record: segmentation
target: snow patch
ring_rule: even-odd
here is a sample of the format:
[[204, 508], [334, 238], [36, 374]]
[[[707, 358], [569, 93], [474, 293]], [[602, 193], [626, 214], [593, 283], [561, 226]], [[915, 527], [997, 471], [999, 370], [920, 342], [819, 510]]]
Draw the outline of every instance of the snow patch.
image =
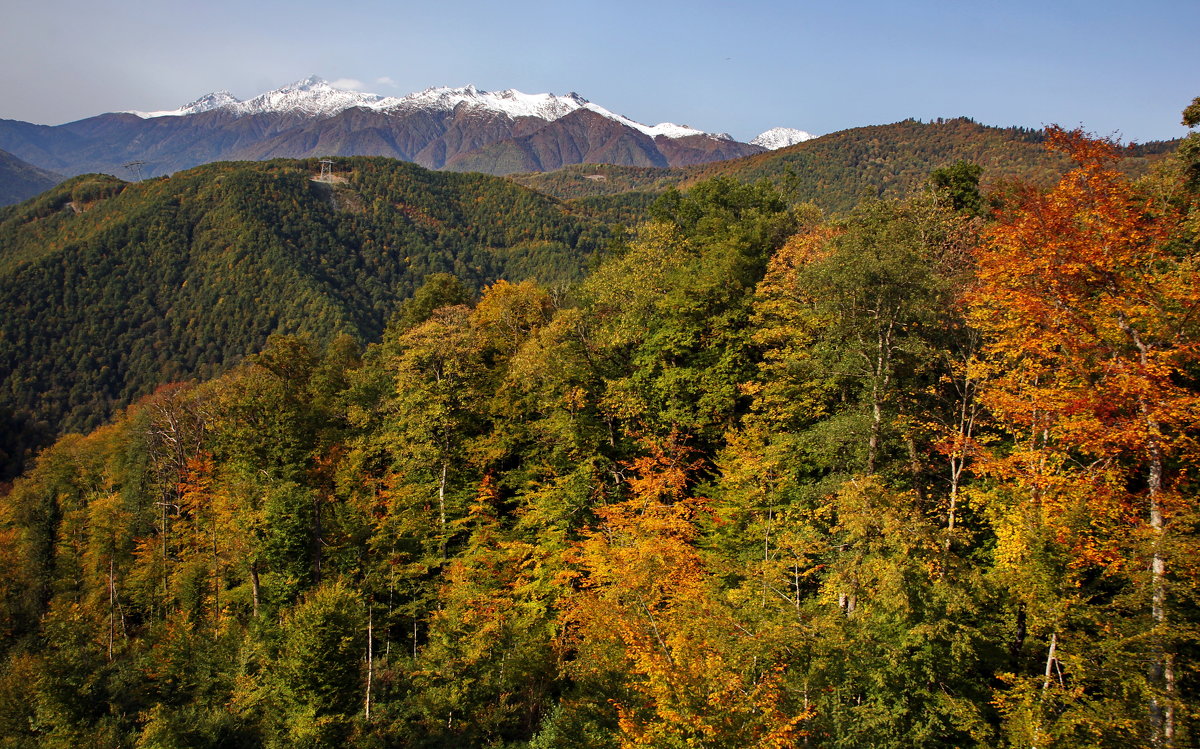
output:
[[775, 150], [813, 139], [814, 135], [805, 131], [791, 128], [778, 127], [765, 131], [749, 142], [770, 150]]

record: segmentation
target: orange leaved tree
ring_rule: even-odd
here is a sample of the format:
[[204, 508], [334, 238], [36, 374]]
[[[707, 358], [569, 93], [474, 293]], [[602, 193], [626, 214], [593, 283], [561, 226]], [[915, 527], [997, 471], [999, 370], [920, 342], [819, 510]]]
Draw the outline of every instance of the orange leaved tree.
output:
[[790, 747], [800, 742], [810, 711], [790, 700], [782, 681], [788, 659], [768, 638], [745, 628], [719, 591], [718, 580], [697, 545], [698, 525], [708, 512], [706, 500], [689, 495], [688, 484], [702, 461], [693, 460], [694, 452], [680, 443], [676, 432], [662, 445], [651, 443], [649, 454], [631, 462], [630, 499], [597, 509], [598, 523], [578, 545], [573, 560], [577, 568], [576, 589], [565, 606], [564, 621], [573, 650], [573, 673], [581, 683], [618, 683], [607, 695], [615, 709], [621, 747], [705, 746]]
[[[1029, 190], [999, 215], [978, 253], [978, 279], [968, 295], [972, 322], [985, 335], [984, 364], [987, 374], [985, 402], [1013, 442], [986, 462], [986, 472], [1024, 497], [1019, 514], [1039, 517], [1068, 550], [1070, 569], [1135, 567], [1120, 550], [1121, 537], [1141, 529], [1149, 539], [1145, 565], [1149, 572], [1151, 639], [1160, 643], [1148, 675], [1150, 698], [1149, 729], [1156, 744], [1170, 744], [1174, 730], [1171, 697], [1173, 678], [1169, 649], [1161, 641], [1168, 620], [1167, 549], [1171, 518], [1186, 502], [1178, 490], [1183, 467], [1194, 457], [1193, 435], [1200, 422], [1200, 401], [1190, 374], [1200, 358], [1197, 324], [1200, 283], [1196, 260], [1187, 244], [1176, 239], [1180, 217], [1138, 195], [1133, 185], [1113, 167], [1119, 151], [1112, 142], [1053, 127], [1048, 130], [1049, 147], [1067, 154], [1078, 164], [1049, 192]], [[1052, 628], [1045, 683], [1050, 684], [1057, 640]], [[1001, 532], [999, 554], [1017, 554], [1003, 545], [1014, 537]]]

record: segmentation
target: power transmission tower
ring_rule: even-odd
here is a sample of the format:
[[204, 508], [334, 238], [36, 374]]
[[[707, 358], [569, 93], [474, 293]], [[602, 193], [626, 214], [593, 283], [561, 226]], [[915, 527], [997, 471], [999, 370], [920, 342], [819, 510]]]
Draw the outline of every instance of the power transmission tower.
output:
[[140, 160], [136, 160], [125, 163], [123, 166], [133, 174], [137, 183], [143, 180], [143, 176], [142, 167], [146, 162]]
[[333, 178], [332, 171], [333, 161], [329, 158], [320, 160], [321, 171], [317, 181], [328, 183], [333, 183]]

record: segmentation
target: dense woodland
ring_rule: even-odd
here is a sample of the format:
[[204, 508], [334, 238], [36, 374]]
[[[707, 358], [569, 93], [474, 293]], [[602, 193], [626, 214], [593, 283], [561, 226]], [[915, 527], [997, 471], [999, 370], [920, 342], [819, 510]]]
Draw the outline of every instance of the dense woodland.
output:
[[[811, 203], [827, 211], [846, 212], [865, 197], [904, 196], [925, 183], [930, 167], [968, 160], [984, 168], [981, 181], [987, 190], [1017, 178], [1047, 187], [1070, 161], [1041, 147], [1041, 131], [993, 128], [960, 119], [933, 123], [905, 122], [832, 134], [794, 147], [709, 167], [666, 169], [589, 165], [516, 178], [526, 191], [509, 181], [488, 176], [435, 173], [391, 159], [338, 158], [334, 183], [313, 183], [320, 169], [315, 159], [213, 164], [130, 185], [107, 175], [79, 176], [22, 205], [0, 209], [0, 416], [0, 483], [10, 480], [24, 465], [26, 455], [56, 433], [91, 430], [163, 382], [212, 378], [263, 347], [270, 334], [304, 334], [321, 346], [344, 332], [363, 342], [378, 341], [390, 313], [432, 273], [449, 271], [475, 290], [500, 278], [512, 281], [534, 278], [552, 290], [579, 280], [606, 236], [648, 219], [653, 201], [672, 187], [684, 189], [716, 173], [745, 183], [767, 178], [792, 203]], [[1140, 175], [1171, 144], [1148, 144], [1122, 151], [1121, 169]]]
[[[768, 178], [781, 189], [830, 211], [847, 211], [865, 199], [901, 198], [923, 183], [931, 167], [966, 160], [984, 168], [984, 188], [1002, 192], [1010, 181], [1049, 188], [1072, 163], [1066, 155], [1045, 147], [1046, 131], [1016, 127], [1002, 128], [981, 125], [966, 117], [923, 122], [911, 119], [892, 124], [841, 131], [785, 149], [738, 160], [696, 166], [689, 170], [682, 186], [718, 176], [732, 176], [744, 181]], [[1155, 160], [1177, 148], [1177, 141], [1159, 141], [1118, 149], [1117, 169], [1131, 176], [1143, 176]]]
[[[719, 178], [661, 196], [647, 221], [611, 235], [594, 270], [572, 288], [498, 279], [475, 292], [478, 276], [435, 271], [385, 322], [380, 342], [363, 346], [350, 335], [272, 335], [260, 353], [209, 382], [166, 384], [90, 434], [62, 437], [0, 501], [1, 736], [5, 746], [274, 747], [1179, 747], [1200, 745], [1200, 578], [1196, 464], [1200, 454], [1200, 133], [1138, 182], [1114, 168], [1119, 152], [1107, 142], [1051, 128], [1046, 145], [1074, 165], [1056, 184], [980, 192], [980, 167], [962, 162], [936, 169], [923, 189], [830, 216], [771, 187]], [[1184, 115], [1200, 125], [1200, 99]]]
[[338, 159], [334, 184], [313, 182], [317, 161], [214, 164], [132, 185], [102, 174], [77, 177], [27, 203], [0, 210], [0, 407], [53, 431], [89, 430], [105, 422], [114, 411], [168, 381], [210, 378], [262, 348], [270, 334], [303, 334], [321, 346], [341, 334], [377, 341], [398, 300], [410, 296], [428, 274], [449, 271], [474, 288], [502, 277], [521, 279], [535, 274], [549, 286], [578, 280], [605, 232], [602, 225], [573, 216], [554, 200], [493, 177], [437, 173], [391, 159]]
[[[1002, 191], [1009, 182], [1049, 187], [1071, 166], [1070, 158], [1044, 147], [1045, 131], [1017, 127], [1003, 128], [981, 125], [966, 117], [923, 122], [915, 120], [844, 130], [787, 147], [744, 158], [671, 169], [658, 169], [592, 164], [577, 165], [553, 172], [513, 176], [517, 182], [555, 197], [572, 200], [587, 199], [588, 206], [626, 206], [643, 195], [656, 195], [672, 187], [686, 189], [698, 182], [720, 176], [747, 182], [767, 179], [791, 200], [811, 203], [827, 211], [841, 213], [852, 209], [865, 199], [904, 198], [925, 183], [931, 168], [966, 160], [983, 168], [981, 183], [986, 190]], [[1145, 175], [1155, 161], [1176, 149], [1178, 141], [1157, 141], [1120, 148], [1118, 169], [1133, 178]]]

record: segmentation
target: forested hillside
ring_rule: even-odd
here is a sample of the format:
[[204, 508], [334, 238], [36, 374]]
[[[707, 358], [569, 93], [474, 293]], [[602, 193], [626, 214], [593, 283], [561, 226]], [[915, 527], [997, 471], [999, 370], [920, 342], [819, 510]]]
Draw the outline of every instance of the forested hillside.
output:
[[[514, 178], [522, 184], [564, 199], [587, 198], [590, 208], [601, 215], [611, 207], [629, 206], [639, 193], [660, 193], [671, 187], [684, 188], [721, 175], [749, 183], [766, 178], [796, 202], [810, 202], [827, 211], [844, 212], [866, 199], [900, 198], [921, 187], [930, 170], [965, 160], [983, 167], [982, 182], [986, 188], [998, 189], [1011, 179], [1048, 188], [1070, 167], [1069, 159], [1044, 149], [1045, 131], [984, 126], [963, 118], [924, 123], [912, 119], [892, 124], [843, 130], [789, 147], [742, 158], [684, 168], [656, 170], [586, 164], [543, 174], [518, 175]], [[1120, 170], [1134, 177], [1145, 175], [1153, 162], [1176, 147], [1174, 141], [1142, 144], [1121, 151]]]
[[646, 167], [618, 166], [607, 164], [582, 164], [570, 166], [554, 171], [510, 175], [512, 179], [520, 184], [543, 193], [563, 199], [573, 199], [612, 195], [631, 191], [660, 192], [679, 183], [686, 172], [681, 169]]
[[[1013, 184], [991, 197], [979, 193], [980, 168], [962, 162], [927, 176], [927, 187], [901, 199], [867, 200], [833, 219], [764, 183], [716, 179], [664, 196], [569, 294], [532, 281], [494, 281], [472, 302], [471, 284], [487, 279], [495, 253], [430, 249], [426, 281], [384, 324], [387, 303], [419, 274], [399, 276], [361, 307], [316, 295], [292, 332], [211, 382], [161, 387], [88, 436], [70, 435], [48, 449], [0, 502], [1, 735], [14, 747], [773, 747], [1186, 747], [1200, 742], [1197, 469], [1200, 420], [1199, 134], [1140, 183], [1119, 172], [1113, 144], [1054, 129], [1047, 143], [1070, 170], [1051, 185]], [[394, 174], [375, 162], [357, 163], [358, 208], [324, 192], [293, 166], [220, 166], [194, 177], [196, 190], [226, 190], [246, 180], [281, 197], [267, 218], [228, 198], [229, 221], [276, 243], [316, 237], [311, 266], [336, 250], [320, 239], [389, 204], [406, 206], [404, 232], [448, 222], [437, 203], [371, 196], [366, 185]], [[126, 187], [82, 215], [102, 224], [103, 208], [137, 191], [163, 191], [155, 210], [177, 217], [189, 202], [165, 183]], [[487, 247], [579, 247], [584, 239], [551, 228], [488, 239]], [[413, 171], [425, 186], [501, 185]], [[288, 232], [290, 205], [330, 204]], [[365, 346], [338, 331], [382, 326], [382, 342]], [[450, 201], [466, 218], [491, 192]], [[289, 266], [249, 264], [244, 273], [283, 275]], [[245, 257], [216, 241], [212, 262]], [[521, 220], [548, 203], [527, 195]]]
[[569, 214], [560, 204], [504, 180], [476, 175], [439, 174], [389, 159], [337, 159], [334, 184], [313, 182], [319, 167], [315, 161], [215, 164], [131, 185], [101, 174], [77, 177], [29, 202], [0, 211], [0, 405], [64, 432], [96, 427], [114, 411], [165, 382], [212, 377], [261, 347], [275, 333], [304, 334], [321, 345], [344, 333], [363, 341], [377, 340], [394, 308], [430, 273], [450, 271], [474, 289], [498, 278], [537, 278], [549, 286], [578, 279], [602, 235], [593, 225]]

